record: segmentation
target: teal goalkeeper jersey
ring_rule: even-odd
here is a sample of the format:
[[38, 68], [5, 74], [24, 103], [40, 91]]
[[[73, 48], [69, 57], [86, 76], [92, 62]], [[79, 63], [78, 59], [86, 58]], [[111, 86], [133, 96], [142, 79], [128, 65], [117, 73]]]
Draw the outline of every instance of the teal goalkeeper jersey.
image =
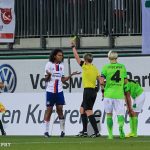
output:
[[105, 98], [120, 99], [124, 99], [124, 79], [127, 78], [127, 74], [125, 66], [123, 64], [115, 63], [111, 63], [106, 65], [102, 68], [101, 76], [102, 75], [106, 80], [106, 82], [104, 90], [104, 96]]
[[143, 89], [139, 84], [139, 83], [133, 80], [128, 79], [128, 82], [125, 86], [124, 90], [125, 92], [129, 92], [132, 98], [135, 100], [138, 96], [142, 94], [144, 90]]

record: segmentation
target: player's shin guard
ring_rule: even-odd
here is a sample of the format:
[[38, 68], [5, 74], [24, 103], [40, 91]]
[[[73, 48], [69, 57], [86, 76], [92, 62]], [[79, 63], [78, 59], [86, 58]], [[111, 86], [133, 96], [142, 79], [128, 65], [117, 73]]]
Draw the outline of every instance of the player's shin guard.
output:
[[95, 134], [99, 133], [97, 126], [97, 125], [94, 115], [89, 115], [91, 116], [88, 116], [90, 122], [94, 130]]
[[81, 131], [86, 132], [87, 132], [87, 126], [88, 122], [87, 115], [85, 114], [81, 114], [81, 117], [83, 126], [83, 130]]
[[123, 128], [125, 120], [123, 115], [119, 115], [117, 116], [118, 118], [119, 130], [120, 134], [120, 138], [124, 138], [125, 136]]
[[65, 132], [65, 121], [64, 116], [63, 118], [59, 118], [60, 124], [60, 128], [61, 132]]
[[108, 128], [109, 137], [107, 138], [112, 139], [113, 137], [113, 121], [112, 116], [107, 116], [107, 130]]
[[133, 129], [134, 137], [137, 137], [137, 133], [138, 121], [138, 117], [132, 117], [133, 125]]

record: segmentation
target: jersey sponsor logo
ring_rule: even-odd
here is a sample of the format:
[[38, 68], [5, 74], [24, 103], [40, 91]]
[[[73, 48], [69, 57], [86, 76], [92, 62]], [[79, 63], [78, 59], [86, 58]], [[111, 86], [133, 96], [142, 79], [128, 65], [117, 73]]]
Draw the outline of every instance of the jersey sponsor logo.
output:
[[2, 89], [0, 89], [0, 92], [4, 92], [13, 93], [15, 91], [17, 83], [17, 77], [15, 71], [11, 66], [7, 64], [4, 64], [0, 66], [0, 82], [3, 82], [4, 84], [4, 88]]
[[108, 66], [109, 69], [122, 69], [124, 67], [122, 66]]
[[12, 17], [11, 8], [0, 8], [1, 12], [1, 18], [4, 24], [8, 24], [12, 21]]
[[52, 77], [57, 77], [61, 78], [61, 74], [59, 73], [54, 73], [53, 72]]

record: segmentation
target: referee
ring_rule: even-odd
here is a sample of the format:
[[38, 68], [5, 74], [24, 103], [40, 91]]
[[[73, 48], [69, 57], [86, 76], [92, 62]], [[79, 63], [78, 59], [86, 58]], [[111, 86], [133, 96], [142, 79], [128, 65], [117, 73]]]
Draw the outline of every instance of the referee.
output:
[[93, 107], [97, 96], [97, 92], [95, 88], [96, 86], [96, 82], [97, 78], [100, 82], [100, 75], [98, 69], [92, 64], [93, 58], [92, 54], [89, 53], [84, 55], [84, 61], [80, 59], [79, 55], [78, 54], [77, 50], [75, 46], [75, 42], [73, 40], [72, 44], [72, 48], [74, 55], [75, 58], [77, 62], [82, 68], [82, 82], [84, 89], [83, 96], [83, 100], [80, 108], [80, 112], [83, 126], [83, 130], [80, 132], [79, 132], [78, 136], [86, 137], [87, 135], [87, 128], [88, 118], [94, 130], [94, 133], [90, 136], [93, 137], [99, 137], [100, 135], [98, 130], [97, 125], [93, 112]]

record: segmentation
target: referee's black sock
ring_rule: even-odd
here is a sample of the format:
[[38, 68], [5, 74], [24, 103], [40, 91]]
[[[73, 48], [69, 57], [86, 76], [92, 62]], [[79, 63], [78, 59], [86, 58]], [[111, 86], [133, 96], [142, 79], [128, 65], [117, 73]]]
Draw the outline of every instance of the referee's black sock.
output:
[[2, 135], [5, 133], [2, 122], [0, 119], [0, 128]]
[[91, 116], [88, 116], [90, 122], [93, 128], [95, 133], [96, 133], [100, 132], [98, 130], [96, 121], [94, 115], [89, 115]]
[[83, 132], [87, 132], [87, 125], [88, 121], [87, 116], [86, 114], [81, 114], [81, 116], [83, 127]]

